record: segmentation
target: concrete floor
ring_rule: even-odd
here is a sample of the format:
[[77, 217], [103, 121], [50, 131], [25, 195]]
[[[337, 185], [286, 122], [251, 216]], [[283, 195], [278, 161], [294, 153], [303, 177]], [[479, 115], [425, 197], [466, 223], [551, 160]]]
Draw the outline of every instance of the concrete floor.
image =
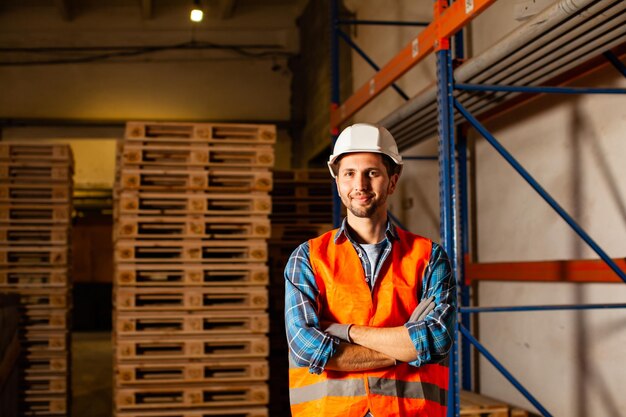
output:
[[112, 417], [112, 407], [113, 353], [110, 332], [72, 332], [72, 417]]

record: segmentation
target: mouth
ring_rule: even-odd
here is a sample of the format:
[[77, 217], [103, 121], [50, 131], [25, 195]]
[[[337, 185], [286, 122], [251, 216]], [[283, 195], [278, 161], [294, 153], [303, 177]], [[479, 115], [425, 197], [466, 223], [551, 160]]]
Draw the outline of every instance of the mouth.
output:
[[352, 200], [358, 203], [365, 204], [372, 200], [373, 196], [374, 195], [370, 195], [360, 194], [359, 195], [355, 195], [351, 197]]

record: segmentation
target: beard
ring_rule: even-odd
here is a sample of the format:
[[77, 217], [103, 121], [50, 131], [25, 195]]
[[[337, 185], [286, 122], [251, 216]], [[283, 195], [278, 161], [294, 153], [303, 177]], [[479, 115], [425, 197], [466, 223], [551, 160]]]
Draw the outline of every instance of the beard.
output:
[[358, 205], [354, 204], [350, 196], [344, 199], [343, 203], [352, 214], [357, 217], [362, 218], [368, 218], [372, 216], [384, 203], [386, 199], [386, 196], [380, 196], [379, 195], [377, 199], [374, 195], [368, 194], [367, 196], [373, 198], [368, 205]]

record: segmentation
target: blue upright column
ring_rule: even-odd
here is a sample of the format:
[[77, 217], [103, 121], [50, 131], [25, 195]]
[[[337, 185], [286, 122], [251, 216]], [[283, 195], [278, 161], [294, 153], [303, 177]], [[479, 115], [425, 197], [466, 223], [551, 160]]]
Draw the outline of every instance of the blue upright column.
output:
[[[456, 171], [455, 166], [455, 153], [454, 138], [452, 62], [449, 48], [437, 51], [437, 72], [438, 84], [437, 93], [438, 115], [439, 151], [440, 206], [440, 228], [442, 243], [451, 261], [455, 276], [458, 269], [458, 257], [456, 233], [457, 224], [455, 188]], [[460, 410], [458, 380], [458, 332], [455, 323], [453, 348], [450, 353], [450, 376], [448, 400], [448, 417], [459, 415]]]

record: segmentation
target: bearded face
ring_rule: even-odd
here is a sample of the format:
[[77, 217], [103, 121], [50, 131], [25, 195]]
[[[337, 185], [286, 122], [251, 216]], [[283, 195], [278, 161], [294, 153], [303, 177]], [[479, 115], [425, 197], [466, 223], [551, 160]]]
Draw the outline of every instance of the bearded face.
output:
[[390, 177], [384, 164], [381, 155], [376, 153], [352, 153], [344, 156], [340, 161], [336, 180], [339, 194], [343, 203], [352, 215], [362, 218], [371, 218], [377, 215], [385, 214], [387, 209], [387, 197], [393, 193], [398, 177], [397, 173]]

